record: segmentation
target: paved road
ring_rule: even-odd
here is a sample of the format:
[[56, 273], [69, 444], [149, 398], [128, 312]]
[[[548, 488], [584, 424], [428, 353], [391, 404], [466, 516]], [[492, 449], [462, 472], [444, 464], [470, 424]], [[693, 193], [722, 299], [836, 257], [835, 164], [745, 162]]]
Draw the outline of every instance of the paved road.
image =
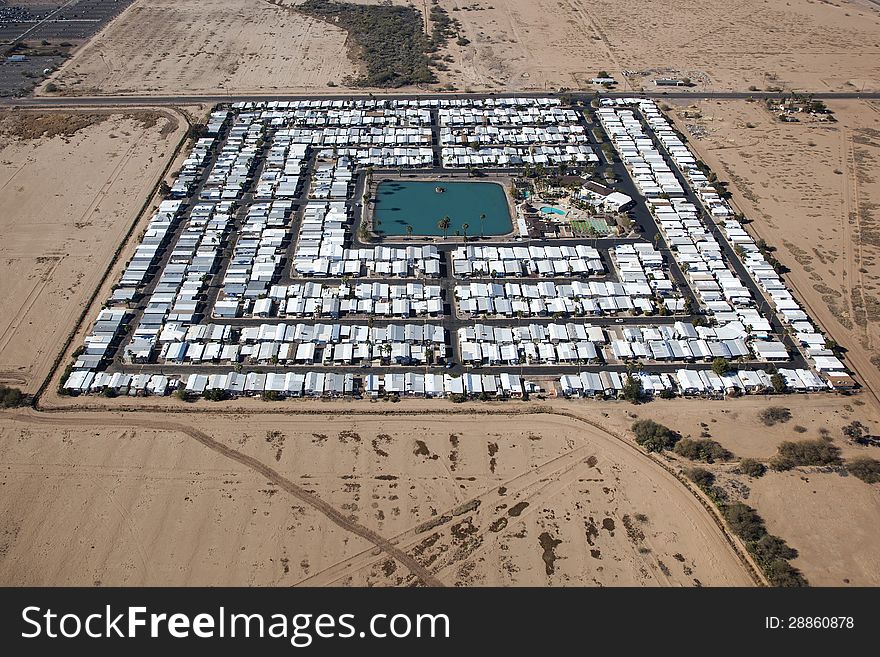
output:
[[[318, 92], [298, 95], [275, 94], [235, 96], [225, 95], [128, 96], [64, 97], [44, 97], [0, 98], [0, 106], [32, 107], [109, 106], [172, 106], [245, 102], [306, 100], [320, 98], [365, 100], [379, 98], [460, 99], [469, 98], [514, 97], [522, 98], [558, 96], [563, 94], [548, 92], [523, 92], [499, 94], [486, 93], [470, 94], [403, 93], [367, 94], [323, 94]], [[671, 89], [662, 91], [626, 92], [568, 91], [564, 95], [580, 100], [589, 100], [598, 95], [608, 98], [631, 97], [635, 96], [659, 99], [721, 99], [775, 98], [791, 92], [741, 91], [708, 91]], [[856, 99], [873, 100], [880, 99], [880, 92], [855, 92], [799, 91], [797, 93], [810, 93], [815, 99], [832, 100]]]

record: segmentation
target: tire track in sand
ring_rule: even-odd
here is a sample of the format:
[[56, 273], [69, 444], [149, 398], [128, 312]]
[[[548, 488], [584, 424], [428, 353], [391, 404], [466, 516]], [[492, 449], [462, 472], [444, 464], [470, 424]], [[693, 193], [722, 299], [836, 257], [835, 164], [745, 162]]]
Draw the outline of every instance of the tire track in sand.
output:
[[405, 566], [426, 586], [443, 587], [442, 583], [415, 559], [388, 540], [367, 527], [350, 519], [334, 507], [291, 481], [258, 459], [223, 444], [202, 431], [180, 424], [147, 420], [131, 417], [116, 419], [107, 419], [96, 417], [85, 418], [70, 414], [48, 415], [30, 410], [12, 413], [11, 417], [35, 423], [70, 426], [123, 426], [181, 433], [193, 439], [209, 449], [254, 471], [297, 499], [315, 509], [341, 528], [363, 538]]

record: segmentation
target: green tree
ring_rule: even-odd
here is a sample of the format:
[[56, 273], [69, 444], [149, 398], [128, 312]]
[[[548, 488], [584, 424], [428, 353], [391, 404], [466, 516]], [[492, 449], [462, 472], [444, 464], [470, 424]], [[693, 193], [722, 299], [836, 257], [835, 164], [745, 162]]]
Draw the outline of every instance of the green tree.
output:
[[412, 238], [413, 232], [414, 230], [412, 225], [408, 224], [407, 224], [405, 229], [407, 234], [408, 238]]
[[444, 239], [448, 238], [448, 231], [451, 225], [451, 221], [448, 216], [444, 216], [439, 220], [438, 224], [438, 228], [442, 230]]
[[463, 236], [463, 240], [466, 244], [467, 240], [467, 231], [469, 227], [469, 223], [463, 223], [461, 227], [462, 232]]
[[712, 463], [716, 461], [726, 461], [732, 458], [732, 453], [717, 442], [710, 439], [697, 439], [683, 438], [676, 444], [674, 449], [675, 453], [691, 460]]
[[711, 367], [712, 371], [716, 374], [721, 376], [728, 373], [731, 369], [730, 362], [725, 358], [720, 357], [713, 360]]
[[667, 427], [652, 420], [637, 420], [632, 426], [632, 430], [635, 435], [636, 442], [647, 450], [658, 452], [673, 448], [679, 438], [677, 434]]
[[774, 392], [781, 394], [786, 392], [788, 387], [785, 379], [782, 375], [777, 372], [771, 376], [771, 384], [773, 388]]
[[640, 378], [632, 375], [631, 373], [627, 373], [626, 378], [623, 384], [622, 394], [624, 399], [633, 403], [637, 403], [643, 398], [643, 390], [642, 383]]

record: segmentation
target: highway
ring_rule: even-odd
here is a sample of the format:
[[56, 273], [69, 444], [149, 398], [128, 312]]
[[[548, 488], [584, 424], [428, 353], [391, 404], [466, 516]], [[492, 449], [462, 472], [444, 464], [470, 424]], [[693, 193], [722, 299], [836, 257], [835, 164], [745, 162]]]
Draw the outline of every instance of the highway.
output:
[[[178, 106], [202, 104], [213, 105], [223, 103], [306, 100], [319, 99], [362, 100], [389, 98], [454, 99], [502, 97], [550, 97], [563, 95], [582, 101], [588, 101], [597, 96], [605, 98], [640, 97], [659, 99], [730, 100], [777, 98], [792, 92], [742, 91], [687, 91], [676, 89], [635, 92], [581, 90], [560, 92], [520, 92], [499, 94], [491, 93], [435, 93], [391, 92], [371, 94], [347, 93], [272, 94], [250, 95], [178, 95], [168, 96], [132, 95], [68, 97], [29, 96], [0, 98], [0, 106], [30, 108]], [[853, 91], [839, 92], [817, 91], [796, 91], [824, 100], [880, 100], [880, 91]]]

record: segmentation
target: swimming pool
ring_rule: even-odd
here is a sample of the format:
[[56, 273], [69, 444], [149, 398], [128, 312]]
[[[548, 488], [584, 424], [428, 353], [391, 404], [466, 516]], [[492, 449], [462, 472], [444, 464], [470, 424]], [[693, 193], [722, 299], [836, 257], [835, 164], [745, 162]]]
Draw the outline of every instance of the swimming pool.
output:
[[438, 225], [444, 217], [448, 217], [449, 225], [446, 231], [447, 236], [454, 236], [457, 232], [471, 236], [484, 235], [502, 235], [512, 232], [513, 226], [505, 191], [500, 184], [488, 182], [405, 181], [390, 180], [379, 182], [372, 228], [378, 233], [385, 235], [407, 235], [407, 226], [412, 226], [412, 235], [425, 236], [443, 236], [445, 231]]
[[554, 207], [546, 206], [540, 208], [540, 212], [546, 214], [550, 214], [565, 215], [566, 211]]

